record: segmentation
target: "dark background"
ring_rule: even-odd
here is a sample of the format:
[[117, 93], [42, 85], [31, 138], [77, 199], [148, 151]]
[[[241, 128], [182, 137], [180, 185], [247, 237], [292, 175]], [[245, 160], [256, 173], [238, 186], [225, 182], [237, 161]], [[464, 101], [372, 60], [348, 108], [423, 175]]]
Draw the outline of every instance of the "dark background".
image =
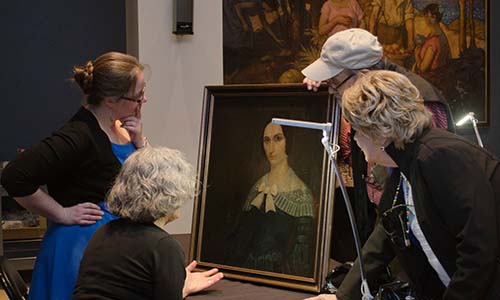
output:
[[0, 161], [14, 159], [17, 149], [29, 147], [61, 126], [75, 113], [82, 101], [82, 94], [78, 86], [71, 81], [73, 66], [83, 64], [105, 52], [112, 51], [126, 52], [125, 0], [94, 0], [76, 1], [54, 0], [49, 1], [29, 0], [2, 1], [0, 5], [0, 24], [2, 40], [0, 50], [1, 65], [0, 80], [1, 91], [0, 120]]
[[[500, 86], [499, 82], [500, 76], [500, 58], [498, 54], [500, 51], [500, 1], [489, 0], [490, 4], [489, 9], [490, 9], [489, 38], [490, 45], [489, 52], [489, 56], [490, 62], [488, 72], [489, 70], [490, 114], [490, 127], [486, 128], [480, 128], [479, 131], [485, 147], [498, 157], [500, 157], [500, 104], [499, 100], [500, 96]], [[457, 128], [457, 133], [466, 137], [475, 143], [478, 143], [471, 126], [469, 122], [461, 128]], [[463, 116], [454, 116], [456, 121]]]

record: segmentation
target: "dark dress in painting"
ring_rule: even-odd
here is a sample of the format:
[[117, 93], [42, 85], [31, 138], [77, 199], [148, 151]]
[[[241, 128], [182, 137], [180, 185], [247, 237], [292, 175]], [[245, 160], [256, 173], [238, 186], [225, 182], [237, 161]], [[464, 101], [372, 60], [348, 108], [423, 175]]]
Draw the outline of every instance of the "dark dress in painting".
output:
[[233, 246], [227, 256], [231, 264], [242, 267], [272, 272], [301, 276], [312, 276], [314, 264], [314, 205], [312, 193], [304, 183], [290, 167], [287, 174], [278, 184], [267, 185], [268, 173], [259, 179], [250, 190], [245, 204], [237, 231], [233, 235]]

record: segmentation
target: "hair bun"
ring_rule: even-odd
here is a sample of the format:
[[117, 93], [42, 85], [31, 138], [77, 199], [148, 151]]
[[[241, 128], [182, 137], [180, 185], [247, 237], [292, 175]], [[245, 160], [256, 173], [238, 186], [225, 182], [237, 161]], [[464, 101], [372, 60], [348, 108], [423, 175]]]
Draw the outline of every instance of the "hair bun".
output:
[[93, 74], [94, 66], [92, 61], [88, 61], [85, 65], [86, 66], [76, 66], [73, 68], [74, 78], [84, 93], [85, 94], [89, 95], [91, 93], [93, 80]]

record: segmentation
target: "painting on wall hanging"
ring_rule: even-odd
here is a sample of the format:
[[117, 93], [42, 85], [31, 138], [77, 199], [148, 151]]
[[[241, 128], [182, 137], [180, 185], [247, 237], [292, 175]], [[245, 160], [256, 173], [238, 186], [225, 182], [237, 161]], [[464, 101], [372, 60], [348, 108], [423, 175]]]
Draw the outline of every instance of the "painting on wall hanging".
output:
[[196, 260], [200, 269], [219, 268], [226, 277], [309, 291], [318, 292], [328, 268], [329, 230], [331, 226], [333, 199], [330, 189], [334, 184], [329, 172], [329, 163], [321, 142], [322, 132], [317, 130], [282, 126], [269, 123], [275, 117], [324, 123], [332, 120], [332, 99], [324, 87], [317, 93], [308, 92], [300, 85], [243, 85], [206, 87], [198, 167], [200, 186], [194, 209], [190, 258]]
[[224, 84], [249, 83], [302, 83], [303, 76], [299, 71], [319, 57], [322, 45], [327, 38], [337, 32], [349, 28], [358, 27], [366, 29], [377, 35], [384, 48], [385, 55], [393, 62], [419, 74], [440, 89], [449, 103], [455, 120], [470, 112], [474, 112], [481, 125], [489, 125], [489, 98], [488, 57], [489, 41], [488, 36], [489, 0], [267, 0], [224, 0], [223, 13]]

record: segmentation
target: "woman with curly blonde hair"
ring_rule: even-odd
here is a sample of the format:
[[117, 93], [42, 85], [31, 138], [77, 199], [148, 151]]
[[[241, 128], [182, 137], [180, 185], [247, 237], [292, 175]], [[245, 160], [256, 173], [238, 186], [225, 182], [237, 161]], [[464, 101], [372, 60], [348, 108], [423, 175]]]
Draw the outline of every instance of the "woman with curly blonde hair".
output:
[[215, 269], [198, 273], [192, 272], [196, 265], [195, 260], [184, 269], [184, 255], [179, 245], [162, 227], [166, 224], [178, 218], [181, 205], [194, 196], [196, 182], [192, 166], [187, 162], [179, 151], [161, 147], [156, 148], [148, 147], [133, 154], [126, 160], [107, 198], [108, 209], [120, 218], [112, 221], [98, 229], [88, 244], [81, 263], [73, 299], [77, 300], [92, 299], [182, 299], [191, 294], [211, 286], [224, 276]]
[[[408, 276], [418, 299], [500, 299], [500, 229], [498, 219], [500, 203], [500, 161], [487, 151], [454, 134], [441, 129], [432, 128], [431, 116], [425, 107], [418, 90], [404, 75], [390, 71], [372, 71], [360, 76], [354, 85], [344, 92], [342, 100], [343, 115], [356, 131], [354, 138], [364, 153], [367, 161], [392, 168], [391, 177], [385, 188], [379, 207], [380, 219], [363, 248], [367, 278], [372, 289], [377, 289], [375, 283], [387, 265], [396, 257]], [[354, 266], [347, 276], [335, 295], [320, 295], [314, 299], [361, 299], [359, 266]]]
[[393, 141], [398, 149], [403, 149], [405, 144], [413, 142], [417, 136], [421, 134], [423, 130], [430, 127], [432, 123], [432, 116], [425, 106], [418, 90], [404, 75], [390, 71], [374, 71], [358, 79], [357, 84], [344, 92], [343, 115], [357, 131], [370, 137], [381, 146], [389, 140]]

